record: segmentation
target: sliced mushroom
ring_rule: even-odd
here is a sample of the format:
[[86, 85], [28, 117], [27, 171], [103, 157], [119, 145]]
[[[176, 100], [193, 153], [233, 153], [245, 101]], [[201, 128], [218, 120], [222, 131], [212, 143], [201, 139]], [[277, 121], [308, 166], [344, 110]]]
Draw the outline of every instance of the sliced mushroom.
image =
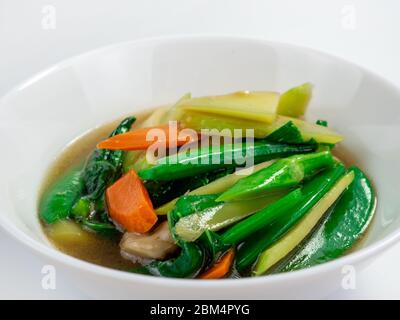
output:
[[165, 221], [160, 224], [151, 234], [141, 234], [130, 232], [125, 233], [122, 238], [120, 243], [121, 255], [126, 258], [136, 261], [138, 257], [148, 259], [162, 260], [175, 251], [177, 247], [172, 238], [169, 229], [168, 223]]

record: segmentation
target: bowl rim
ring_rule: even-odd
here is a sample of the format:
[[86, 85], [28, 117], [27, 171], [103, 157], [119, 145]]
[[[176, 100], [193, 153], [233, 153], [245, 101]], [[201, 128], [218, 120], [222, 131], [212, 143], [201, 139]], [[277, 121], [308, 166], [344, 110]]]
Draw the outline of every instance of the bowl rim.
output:
[[[387, 249], [400, 240], [400, 227], [383, 238], [365, 247], [333, 260], [308, 268], [284, 273], [274, 274], [258, 277], [246, 277], [238, 279], [231, 279], [205, 280], [156, 277], [138, 274], [112, 269], [81, 260], [66, 254], [51, 246], [46, 245], [30, 237], [14, 225], [6, 215], [0, 215], [0, 227], [13, 238], [42, 256], [58, 263], [75, 269], [93, 273], [97, 275], [131, 282], [170, 287], [178, 284], [183, 288], [238, 287], [253, 285], [264, 285], [308, 277], [318, 274], [323, 274], [347, 265], [355, 265], [355, 263], [363, 261]], [[365, 74], [373, 77], [386, 86], [396, 91], [400, 92], [399, 88], [378, 73], [371, 71], [364, 67], [340, 57], [311, 47], [270, 40], [256, 36], [240, 36], [220, 34], [198, 34], [194, 35], [182, 34], [181, 35], [159, 36], [119, 42], [97, 48], [65, 59], [33, 75], [15, 86], [0, 98], [0, 106], [7, 100], [25, 88], [38, 81], [46, 76], [70, 66], [80, 59], [96, 54], [128, 45], [137, 45], [138, 47], [153, 43], [157, 43], [172, 41], [207, 41], [214, 40], [258, 43], [274, 47], [280, 47], [285, 49], [307, 51], [323, 57], [328, 58], [349, 66], [356, 67]]]

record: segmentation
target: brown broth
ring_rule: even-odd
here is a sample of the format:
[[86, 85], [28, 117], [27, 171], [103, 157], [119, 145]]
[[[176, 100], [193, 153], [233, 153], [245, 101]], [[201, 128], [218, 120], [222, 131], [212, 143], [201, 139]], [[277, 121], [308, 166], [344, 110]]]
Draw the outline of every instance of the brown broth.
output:
[[67, 242], [52, 238], [52, 226], [44, 226], [45, 232], [51, 243], [59, 250], [64, 253], [79, 259], [99, 265], [120, 270], [128, 270], [133, 268], [136, 265], [120, 256], [119, 241], [120, 238], [110, 239], [97, 235], [95, 233], [84, 230], [81, 231], [87, 235], [87, 239], [81, 241]]
[[[62, 252], [77, 258], [106, 267], [123, 270], [127, 270], [132, 268], [136, 265], [120, 256], [119, 243], [120, 237], [112, 238], [106, 238], [85, 230], [81, 230], [85, 234], [84, 241], [65, 242], [54, 238], [52, 234], [54, 225], [46, 225], [42, 223], [43, 229], [47, 237], [54, 246]], [[47, 190], [71, 168], [83, 164], [88, 156], [94, 149], [97, 143], [107, 137], [115, 128], [119, 123], [120, 119], [91, 130], [76, 139], [65, 148], [53, 163], [49, 169], [44, 180], [40, 193], [40, 199], [42, 199], [43, 193]], [[149, 112], [145, 112], [135, 116], [137, 119], [133, 126], [136, 127], [148, 116]]]

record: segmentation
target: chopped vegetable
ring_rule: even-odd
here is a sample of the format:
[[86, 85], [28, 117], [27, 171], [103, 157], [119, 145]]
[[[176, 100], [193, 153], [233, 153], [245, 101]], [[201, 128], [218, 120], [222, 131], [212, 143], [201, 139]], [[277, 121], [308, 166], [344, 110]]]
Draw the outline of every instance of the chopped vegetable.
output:
[[183, 145], [191, 140], [186, 137], [182, 138], [179, 136], [180, 132], [178, 127], [166, 125], [147, 128], [141, 128], [121, 134], [113, 136], [104, 141], [100, 142], [97, 146], [98, 149], [119, 150], [124, 150], [128, 151], [137, 150], [145, 150], [152, 145], [156, 143], [163, 143], [167, 147], [174, 147]]
[[316, 124], [310, 123], [299, 119], [278, 115], [276, 120], [273, 124], [269, 126], [270, 133], [281, 127], [289, 122], [293, 122], [293, 123], [298, 129], [301, 133], [303, 141], [308, 141], [313, 140], [319, 143], [324, 143], [335, 144], [343, 140], [343, 136], [333, 131], [326, 127]]
[[[72, 208], [72, 216], [77, 221], [85, 228], [100, 234], [109, 235], [117, 233], [116, 228], [109, 222], [109, 218], [104, 206], [104, 196], [105, 188], [116, 180], [120, 176], [124, 157], [124, 151], [99, 150], [95, 150], [88, 159], [82, 173], [82, 177], [84, 186], [80, 193], [79, 197]], [[136, 119], [135, 117], [128, 117], [122, 121], [119, 125], [110, 135], [110, 137], [124, 133], [128, 131]]]
[[170, 227], [173, 231], [174, 237], [177, 242], [180, 238], [175, 233], [175, 226], [178, 221], [183, 218], [191, 215], [198, 212], [210, 209], [217, 206], [220, 206], [221, 204], [215, 201], [218, 196], [217, 194], [209, 194], [207, 195], [185, 195], [180, 197], [172, 211], [168, 213], [168, 219], [170, 223]]
[[[161, 181], [149, 180], [145, 181], [145, 186], [148, 191], [154, 207], [166, 204], [167, 202], [172, 201], [173, 203], [169, 208], [172, 209], [178, 197], [184, 194], [190, 193], [191, 190], [196, 190], [200, 187], [208, 185], [214, 181], [233, 172], [235, 168], [224, 168], [214, 171], [208, 172], [191, 177], [167, 181]], [[155, 211], [160, 215], [159, 209]], [[169, 210], [167, 210], [163, 214], [167, 214]], [[164, 209], [168, 209], [168, 206], [164, 208]]]
[[147, 156], [147, 152], [145, 151], [126, 151], [127, 155], [126, 159], [128, 160], [124, 163], [123, 173], [124, 172], [125, 173], [132, 169], [136, 172], [152, 167], [152, 163], [148, 161]]
[[[117, 178], [123, 162], [123, 151], [99, 150], [95, 150], [87, 162], [83, 172], [83, 177], [85, 184], [87, 194], [85, 196], [91, 200], [95, 200], [101, 197], [104, 193], [105, 188]], [[124, 133], [128, 131], [133, 123], [136, 119], [133, 117], [128, 117], [111, 133], [110, 137]]]
[[[210, 182], [198, 188], [188, 192], [188, 195], [196, 195], [215, 194], [223, 192], [233, 185], [238, 181], [251, 173], [256, 172], [272, 164], [275, 160], [271, 160], [256, 165], [250, 168], [226, 175], [216, 180], [210, 180]], [[175, 205], [178, 198], [171, 201], [156, 209], [157, 214], [160, 215], [167, 214]], [[199, 179], [193, 178], [187, 180], [196, 181]]]
[[155, 125], [163, 123], [166, 123], [171, 120], [177, 120], [179, 119], [179, 115], [182, 114], [180, 106], [187, 100], [191, 99], [192, 97], [191, 93], [189, 92], [190, 93], [186, 93], [174, 104], [166, 108], [166, 111], [160, 119], [153, 119], [154, 122], [158, 121], [159, 122], [153, 124]]
[[300, 189], [296, 189], [270, 205], [233, 226], [223, 233], [221, 238], [223, 243], [234, 245], [238, 244], [255, 232], [261, 229], [280, 217], [289, 213], [302, 199], [302, 193]]
[[276, 158], [287, 156], [298, 153], [306, 153], [314, 151], [316, 147], [314, 144], [300, 144], [293, 145], [274, 143], [269, 143], [262, 141], [257, 141], [249, 145], [242, 143], [223, 145], [216, 148], [213, 146], [209, 146], [193, 150], [188, 150], [188, 152], [181, 152], [176, 155], [171, 156], [157, 160], [157, 164], [153, 167], [140, 171], [139, 175], [142, 179], [162, 181], [165, 180], [171, 180], [188, 177], [222, 168], [231, 167], [244, 166], [250, 159], [255, 164]]
[[316, 124], [321, 126], [328, 127], [328, 122], [325, 120], [318, 120], [317, 119]]
[[236, 118], [228, 118], [222, 115], [197, 112], [190, 110], [186, 110], [179, 119], [180, 124], [185, 128], [189, 128], [199, 132], [203, 130], [209, 130], [214, 135], [218, 135], [223, 136], [228, 134], [232, 137], [239, 134], [243, 137], [249, 136], [250, 132], [254, 133], [254, 138], [263, 138], [277, 129], [273, 124], [268, 125], [262, 122]]
[[112, 223], [109, 222], [95, 221], [93, 219], [89, 220], [90, 219], [85, 219], [80, 222], [84, 229], [105, 236], [114, 236], [118, 234], [119, 232]]
[[160, 260], [164, 259], [172, 253], [176, 251], [177, 247], [170, 233], [168, 223], [165, 221], [158, 225], [158, 227], [150, 234], [140, 234], [133, 232], [129, 232], [125, 233], [120, 243], [121, 253], [126, 257], [130, 257], [135, 263], [138, 256], [143, 258]]
[[340, 196], [345, 189], [350, 185], [354, 177], [354, 172], [350, 172], [343, 177], [320, 199], [316, 205], [314, 205], [304, 218], [291, 230], [281, 239], [261, 254], [254, 268], [253, 274], [257, 276], [263, 274], [293, 250], [311, 231], [317, 224], [324, 214]]
[[82, 178], [82, 174], [80, 170], [73, 170], [64, 176], [51, 187], [50, 190], [45, 193], [41, 201], [39, 212], [41, 218], [45, 223], [50, 224], [54, 223], [57, 221], [68, 218], [74, 204], [81, 194], [84, 189], [84, 184]]
[[51, 238], [54, 241], [62, 242], [64, 244], [69, 244], [80, 245], [89, 243], [92, 239], [89, 233], [82, 229], [78, 224], [73, 221], [69, 220], [60, 220], [46, 227]]
[[163, 261], [155, 261], [145, 266], [149, 273], [158, 276], [178, 278], [192, 278], [197, 276], [201, 269], [203, 265], [204, 261], [204, 253], [202, 249], [197, 244], [188, 242], [183, 242], [180, 244], [181, 252], [178, 257], [169, 260]]
[[227, 134], [234, 136], [235, 132], [239, 132], [244, 137], [248, 136], [245, 129], [250, 129], [254, 131], [254, 138], [264, 138], [266, 137], [289, 122], [291, 122], [297, 127], [301, 134], [302, 141], [308, 141], [312, 139], [319, 143], [326, 143], [335, 144], [343, 140], [343, 136], [323, 126], [306, 122], [300, 119], [281, 115], [277, 115], [274, 122], [268, 125], [261, 123], [252, 122], [233, 118], [232, 119], [217, 115], [211, 115], [198, 112], [187, 111], [180, 121], [181, 125], [186, 128], [190, 128], [199, 132], [203, 129], [213, 129], [212, 133], [223, 136]]
[[363, 172], [358, 167], [351, 167], [350, 172], [354, 174], [354, 180], [335, 205], [326, 219], [307, 241], [304, 246], [300, 247], [297, 253], [278, 270], [281, 271], [288, 271], [301, 269], [325, 262], [340, 256], [353, 246], [355, 242], [361, 238], [373, 215], [375, 204], [374, 190], [373, 190], [370, 182]]
[[123, 227], [126, 231], [143, 233], [149, 231], [157, 221], [157, 217], [148, 194], [142, 182], [134, 171], [131, 170], [106, 190], [106, 196], [110, 217], [119, 225]]
[[199, 112], [212, 115], [214, 114], [223, 116], [226, 118], [242, 119], [250, 121], [267, 124], [271, 123], [274, 121], [279, 100], [279, 94], [274, 92], [257, 92], [241, 91], [225, 95], [217, 96], [210, 96], [197, 98], [185, 99], [181, 100], [177, 107], [181, 113], [185, 113], [186, 111]]
[[204, 248], [208, 265], [210, 265], [216, 261], [220, 257], [222, 253], [226, 252], [230, 248], [233, 246], [222, 243], [220, 235], [215, 232], [209, 230], [205, 230], [201, 236], [196, 242]]
[[204, 231], [207, 230], [217, 231], [226, 227], [250, 215], [255, 212], [264, 208], [284, 195], [287, 192], [283, 191], [271, 195], [267, 195], [250, 201], [239, 201], [223, 203], [224, 202], [216, 202], [214, 207], [205, 209], [206, 210], [198, 211], [188, 216], [183, 217], [175, 224], [175, 230], [177, 235], [184, 240], [189, 241], [194, 241], [199, 238]]
[[[374, 189], [361, 169], [352, 166], [348, 172], [341, 160], [333, 156], [331, 151], [344, 137], [328, 128], [327, 121], [306, 122], [303, 118], [312, 94], [312, 84], [305, 83], [283, 93], [242, 91], [224, 95], [195, 98], [186, 93], [175, 105], [154, 109], [145, 120], [132, 127], [135, 117], [125, 118], [108, 138], [98, 144], [82, 169], [69, 172], [49, 188], [42, 198], [39, 209], [47, 233], [59, 248], [64, 248], [64, 242], [75, 256], [83, 256], [83, 248], [90, 261], [141, 274], [166, 277], [210, 279], [229, 278], [295, 270], [315, 265], [341, 256], [360, 239], [371, 220], [375, 207]], [[166, 219], [157, 215], [166, 214]]]
[[217, 279], [225, 277], [229, 272], [231, 268], [235, 254], [233, 249], [231, 249], [221, 257], [221, 259], [205, 272], [200, 275], [199, 278], [204, 279]]
[[79, 220], [88, 218], [88, 217], [90, 213], [94, 208], [92, 208], [93, 203], [87, 198], [82, 197], [76, 202], [72, 208], [71, 213], [71, 214], [75, 219]]
[[[264, 224], [265, 227], [259, 228], [248, 238], [241, 237], [240, 240], [246, 240], [240, 247], [237, 254], [237, 259], [236, 266], [239, 271], [245, 269], [255, 261], [259, 254], [279, 239], [313, 207], [332, 187], [345, 173], [345, 169], [343, 165], [339, 165], [318, 175], [304, 185], [301, 190], [301, 195], [299, 201], [293, 206], [285, 211], [281, 211], [277, 219], [271, 224]], [[253, 225], [257, 226], [258, 220], [251, 221], [254, 215], [242, 221], [243, 227], [251, 228]], [[236, 232], [236, 239], [240, 233], [240, 224], [233, 226], [229, 236], [234, 238]], [[228, 231], [226, 237], [229, 235]]]
[[168, 215], [168, 219], [169, 227], [172, 237], [181, 249], [181, 251], [178, 257], [164, 261], [155, 261], [145, 266], [148, 272], [153, 275], [180, 278], [192, 278], [197, 276], [203, 267], [205, 260], [205, 251], [201, 246], [193, 242], [187, 242], [180, 239], [174, 232], [176, 222], [181, 218], [208, 207], [212, 207], [215, 203], [215, 195], [193, 198], [190, 204], [185, 200], [186, 196], [181, 197], [178, 201], [174, 209]]
[[142, 151], [127, 151], [124, 159], [123, 166], [123, 172], [125, 173], [132, 169], [136, 171], [137, 172], [141, 170], [150, 166], [150, 165], [146, 160], [146, 152]]
[[300, 130], [294, 125], [293, 121], [288, 121], [288, 122], [270, 134], [266, 138], [268, 141], [284, 143], [302, 143], [303, 139]]
[[279, 160], [272, 165], [257, 172], [239, 181], [221, 195], [216, 201], [226, 201], [250, 199], [258, 197], [275, 191], [288, 189], [296, 186], [302, 181], [308, 179], [323, 169], [334, 165], [334, 159], [329, 151], [324, 152], [307, 154], [305, 155], [296, 155]]
[[312, 84], [308, 83], [303, 84], [298, 86], [290, 89], [281, 95], [277, 112], [282, 115], [293, 117], [299, 117], [304, 115], [312, 94]]
[[[163, 124], [168, 123], [169, 120], [176, 120], [175, 116], [175, 105], [171, 107], [171, 106], [162, 107], [155, 109], [143, 122], [138, 125], [138, 128], [154, 127]], [[123, 170], [125, 173], [132, 169], [133, 169], [137, 172], [150, 166], [150, 165], [146, 160], [146, 153], [142, 151], [127, 151], [123, 164]], [[185, 94], [177, 103], [184, 99], [190, 98], [190, 94]]]

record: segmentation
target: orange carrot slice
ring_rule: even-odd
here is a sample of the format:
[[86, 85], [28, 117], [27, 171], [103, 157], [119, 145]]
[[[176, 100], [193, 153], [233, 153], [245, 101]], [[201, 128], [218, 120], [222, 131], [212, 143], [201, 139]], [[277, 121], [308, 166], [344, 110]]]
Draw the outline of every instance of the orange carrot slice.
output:
[[147, 191], [142, 182], [134, 170], [131, 170], [118, 180], [106, 190], [106, 199], [110, 216], [114, 221], [130, 232], [144, 233], [150, 230], [154, 225], [158, 219]]
[[227, 275], [230, 270], [234, 257], [235, 254], [233, 249], [230, 249], [221, 259], [205, 272], [200, 275], [199, 278], [204, 279], [218, 279], [223, 277]]
[[168, 125], [162, 125], [157, 127], [141, 128], [111, 137], [101, 142], [97, 146], [98, 149], [121, 150], [131, 151], [136, 150], [145, 150], [153, 144], [156, 143], [164, 143], [167, 149], [171, 146], [180, 146], [191, 140], [186, 137], [183, 140], [178, 138], [180, 130], [179, 126], [171, 127]]

